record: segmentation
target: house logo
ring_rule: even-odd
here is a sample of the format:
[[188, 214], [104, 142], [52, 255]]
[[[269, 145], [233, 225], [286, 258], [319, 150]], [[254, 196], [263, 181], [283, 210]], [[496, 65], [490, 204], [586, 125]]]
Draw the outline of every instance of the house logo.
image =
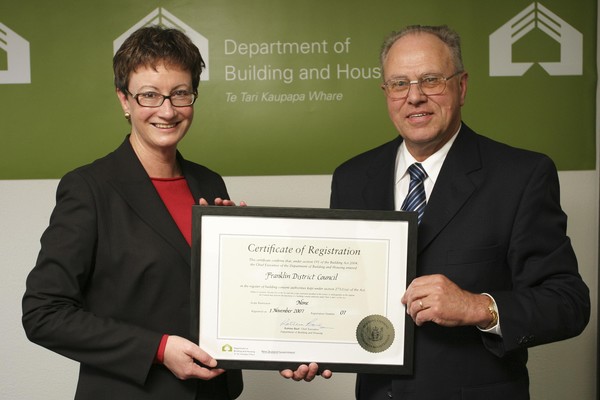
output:
[[583, 75], [583, 35], [573, 27], [551, 11], [538, 2], [534, 2], [494, 32], [489, 37], [489, 48], [490, 76], [522, 76], [533, 66], [534, 62], [512, 62], [512, 45], [535, 29], [539, 29], [560, 44], [560, 62], [539, 62], [539, 64], [550, 76]]
[[202, 81], [209, 81], [209, 44], [208, 39], [162, 7], [156, 9], [149, 14], [113, 41], [113, 54], [116, 53], [124, 41], [136, 30], [145, 26], [158, 25], [169, 28], [175, 28], [185, 33], [199, 49], [206, 66], [202, 73], [201, 78]]
[[221, 351], [224, 352], [233, 352], [233, 347], [231, 345], [227, 344], [226, 344], [222, 346]]
[[[0, 84], [31, 84], [30, 61], [30, 49], [29, 42], [13, 31], [5, 25], [0, 22], [0, 48], [5, 52], [7, 69], [0, 69]], [[0, 50], [0, 56], [3, 54]]]

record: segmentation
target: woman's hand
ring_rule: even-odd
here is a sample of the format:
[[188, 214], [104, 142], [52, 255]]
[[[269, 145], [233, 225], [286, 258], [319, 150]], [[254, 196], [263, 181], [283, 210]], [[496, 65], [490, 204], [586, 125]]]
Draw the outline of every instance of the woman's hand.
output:
[[[217, 206], [236, 206], [235, 202], [231, 200], [219, 198], [215, 198], [214, 201], [214, 205]], [[208, 206], [210, 205], [206, 199], [202, 198], [200, 198], [199, 203], [199, 205], [204, 206]], [[240, 201], [240, 206], [247, 206], [247, 205], [244, 201]]]
[[187, 339], [177, 336], [169, 336], [166, 345], [164, 353], [163, 363], [178, 379], [185, 380], [194, 378], [208, 380], [213, 378], [223, 373], [224, 369], [213, 369], [217, 366], [217, 361], [195, 344]]

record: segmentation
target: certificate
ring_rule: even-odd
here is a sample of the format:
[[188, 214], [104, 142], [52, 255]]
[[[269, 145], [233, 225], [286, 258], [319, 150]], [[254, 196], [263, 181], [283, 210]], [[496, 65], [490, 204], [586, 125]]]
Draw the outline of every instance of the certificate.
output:
[[401, 302], [401, 296], [415, 275], [416, 255], [416, 214], [412, 212], [337, 210], [323, 209], [256, 207], [213, 207], [193, 206], [192, 280], [191, 291], [192, 334], [201, 348], [217, 359], [219, 368], [294, 370], [301, 364], [317, 362], [321, 370], [328, 369], [332, 371], [407, 374], [412, 373], [413, 342], [414, 326]]

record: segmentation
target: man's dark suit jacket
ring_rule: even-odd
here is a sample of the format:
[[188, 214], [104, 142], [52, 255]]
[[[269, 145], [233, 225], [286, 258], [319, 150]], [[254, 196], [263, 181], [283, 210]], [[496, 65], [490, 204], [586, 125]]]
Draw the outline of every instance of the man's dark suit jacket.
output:
[[[60, 181], [57, 191], [57, 203], [51, 217], [49, 226], [41, 238], [41, 250], [35, 267], [28, 277], [23, 304], [23, 323], [28, 337], [34, 342], [80, 362], [80, 373], [75, 399], [110, 399], [196, 399], [196, 392], [218, 391], [222, 398], [236, 398], [242, 390], [241, 371], [231, 371], [211, 381], [179, 380], [165, 366], [152, 364], [163, 333], [190, 338], [190, 279], [191, 249], [172, 218], [134, 152], [128, 138], [117, 150], [103, 158], [69, 173]], [[205, 198], [210, 201], [217, 197], [229, 198], [222, 177], [205, 167], [186, 161], [178, 153], [178, 158], [194, 199]]]
[[[495, 299], [499, 309], [502, 337], [484, 333], [472, 326], [447, 328], [429, 322], [415, 329], [414, 376], [359, 374], [357, 384], [357, 399], [453, 399], [510, 400], [528, 399], [527, 348], [575, 336], [583, 330], [589, 320], [590, 306], [588, 289], [578, 274], [577, 263], [566, 229], [567, 219], [560, 206], [558, 177], [554, 163], [544, 155], [510, 147], [480, 136], [463, 124], [457, 137], [446, 158], [427, 204], [423, 219], [418, 229], [417, 275], [443, 274], [462, 288], [475, 293], [490, 293]], [[331, 208], [379, 210], [394, 210], [395, 161], [401, 137], [351, 159], [336, 169], [332, 183]]]

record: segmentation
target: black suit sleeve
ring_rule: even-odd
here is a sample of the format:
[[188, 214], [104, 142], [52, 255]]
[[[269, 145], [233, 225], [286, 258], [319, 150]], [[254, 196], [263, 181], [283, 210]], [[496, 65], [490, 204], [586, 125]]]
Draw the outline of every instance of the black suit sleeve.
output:
[[566, 232], [567, 217], [561, 209], [558, 176], [552, 161], [546, 157], [541, 157], [532, 172], [524, 189], [513, 224], [507, 256], [507, 263], [511, 271], [513, 288], [509, 291], [491, 292], [498, 305], [503, 338], [501, 346], [499, 339], [485, 334], [486, 345], [497, 355], [519, 348], [524, 348], [566, 339], [580, 334], [588, 323], [590, 312], [589, 290], [578, 273], [577, 260]]
[[95, 273], [95, 259], [98, 243], [97, 199], [88, 181], [79, 172], [71, 172], [62, 179], [57, 190], [57, 203], [51, 217], [49, 226], [41, 238], [41, 249], [35, 266], [27, 278], [26, 289], [22, 304], [23, 308], [22, 321], [28, 338], [38, 344], [79, 362], [120, 375], [141, 384], [145, 381], [161, 336], [161, 332], [153, 332], [88, 310], [84, 294]]

